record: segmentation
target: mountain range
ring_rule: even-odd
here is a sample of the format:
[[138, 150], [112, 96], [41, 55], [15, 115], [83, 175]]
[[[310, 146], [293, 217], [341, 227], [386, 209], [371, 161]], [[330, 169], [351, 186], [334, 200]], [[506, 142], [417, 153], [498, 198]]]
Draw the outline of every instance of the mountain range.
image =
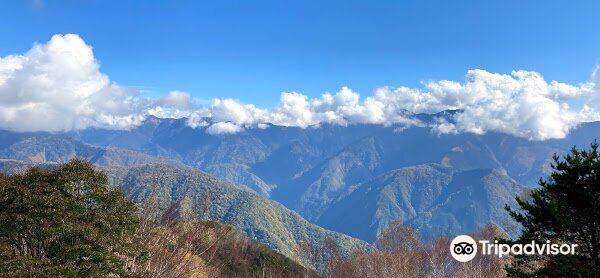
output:
[[343, 234], [324, 229], [303, 219], [300, 215], [275, 202], [262, 197], [248, 188], [222, 180], [177, 162], [151, 156], [133, 151], [111, 147], [101, 147], [83, 143], [61, 134], [17, 134], [9, 132], [0, 132], [5, 142], [9, 142], [0, 149], [2, 157], [11, 157], [0, 159], [0, 172], [10, 174], [32, 168], [53, 169], [62, 163], [74, 158], [90, 161], [107, 173], [112, 185], [121, 188], [129, 198], [144, 206], [150, 199], [155, 200], [160, 215], [174, 206], [184, 206], [192, 210], [199, 220], [212, 220], [231, 225], [249, 237], [284, 255], [312, 268], [322, 269], [325, 265], [315, 265], [315, 260], [308, 258], [304, 251], [302, 243], [309, 243], [314, 248], [320, 248], [326, 239], [332, 240], [339, 246], [342, 253], [348, 254], [354, 249], [365, 250], [370, 248], [368, 243]]
[[392, 221], [399, 220], [412, 227], [424, 238], [470, 232], [493, 223], [510, 233], [516, 229], [504, 210], [504, 204], [515, 206], [514, 197], [535, 188], [537, 180], [550, 172], [549, 162], [554, 153], [563, 153], [573, 146], [587, 146], [600, 134], [600, 122], [582, 124], [563, 139], [536, 141], [501, 133], [473, 134], [469, 133], [437, 134], [426, 124], [442, 117], [451, 117], [453, 110], [431, 115], [423, 114], [414, 115], [423, 125], [351, 125], [345, 126], [325, 124], [303, 128], [270, 125], [262, 128], [247, 128], [236, 134], [208, 134], [205, 127], [190, 128], [184, 119], [163, 119], [149, 116], [139, 127], [128, 130], [88, 129], [59, 133], [21, 133], [0, 131], [0, 163], [5, 171], [13, 171], [22, 163], [64, 162], [73, 157], [81, 157], [109, 170], [117, 184], [133, 198], [140, 201], [152, 194], [159, 194], [163, 208], [169, 203], [185, 200], [195, 203], [208, 198], [213, 206], [208, 213], [210, 218], [233, 223], [248, 235], [287, 255], [298, 258], [298, 241], [310, 239], [315, 243], [326, 237], [335, 237], [349, 250], [356, 247], [367, 248], [364, 241], [372, 241]]

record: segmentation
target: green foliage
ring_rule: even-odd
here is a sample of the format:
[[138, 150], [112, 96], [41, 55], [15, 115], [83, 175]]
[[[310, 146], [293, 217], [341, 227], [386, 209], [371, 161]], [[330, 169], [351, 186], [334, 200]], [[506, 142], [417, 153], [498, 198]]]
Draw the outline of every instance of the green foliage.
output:
[[[317, 246], [324, 238], [330, 238], [340, 245], [341, 252], [348, 255], [352, 249], [367, 249], [369, 244], [342, 234], [326, 230], [307, 221], [297, 214], [276, 203], [265, 199], [251, 191], [230, 183], [218, 179], [193, 169], [162, 164], [150, 164], [128, 168], [122, 171], [113, 171], [115, 185], [121, 188], [131, 198], [139, 203], [146, 203], [152, 195], [162, 213], [172, 205], [172, 200], [180, 200], [193, 210], [196, 217], [205, 220], [212, 220], [229, 224], [252, 239], [264, 244], [269, 248], [309, 267], [322, 270], [326, 265], [315, 265], [304, 253], [300, 247], [300, 242], [305, 241]], [[189, 216], [183, 220], [191, 220]]]
[[146, 240], [150, 258], [137, 268], [147, 276], [152, 277], [296, 277], [318, 277], [315, 272], [253, 240], [235, 230], [233, 226], [213, 221], [198, 221], [191, 209], [189, 201], [185, 200], [173, 203], [167, 211], [160, 217], [161, 223], [152, 220], [158, 211], [154, 197], [150, 199], [142, 205], [142, 219], [139, 232]]
[[515, 242], [526, 243], [536, 240], [538, 242], [549, 240], [555, 243], [579, 244], [576, 255], [539, 256], [528, 256], [516, 257], [512, 265], [508, 270], [510, 276], [519, 277], [545, 276], [562, 277], [590, 277], [599, 275], [600, 271], [600, 157], [598, 153], [598, 144], [594, 142], [589, 150], [578, 150], [574, 147], [569, 154], [565, 155], [562, 159], [554, 155], [552, 164], [553, 172], [548, 180], [540, 179], [539, 184], [541, 188], [534, 190], [528, 200], [516, 199], [522, 211], [514, 211], [507, 207], [512, 217], [524, 227], [522, 234]]
[[107, 177], [93, 168], [89, 163], [78, 160], [74, 160], [53, 171], [30, 170], [26, 173], [0, 177], [0, 274], [8, 276], [69, 276], [102, 277], [109, 275], [128, 276], [132, 275], [128, 268], [134, 258], [142, 259], [144, 252], [144, 248], [135, 232], [139, 223], [135, 204], [127, 200], [121, 191], [108, 189]]

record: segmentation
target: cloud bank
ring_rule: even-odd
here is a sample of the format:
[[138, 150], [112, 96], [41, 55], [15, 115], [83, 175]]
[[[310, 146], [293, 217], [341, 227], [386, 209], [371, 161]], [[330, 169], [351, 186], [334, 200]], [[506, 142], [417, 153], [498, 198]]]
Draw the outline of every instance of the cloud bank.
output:
[[[412, 116], [416, 113], [434, 113], [446, 110], [461, 110], [450, 119], [440, 119], [430, 125], [435, 132], [442, 133], [468, 132], [478, 134], [495, 131], [535, 140], [562, 138], [581, 122], [600, 120], [600, 70], [595, 70], [589, 82], [575, 85], [546, 80], [537, 72], [517, 70], [507, 74], [499, 74], [477, 69], [468, 71], [463, 82], [445, 80], [424, 82], [422, 88], [386, 87], [376, 89], [373, 95], [364, 98], [347, 87], [312, 99], [298, 92], [281, 93], [279, 105], [269, 110], [227, 98], [213, 100], [206, 106], [199, 106], [188, 92], [172, 91], [160, 98], [143, 97], [137, 90], [118, 85], [102, 72], [90, 46], [75, 34], [54, 36], [45, 44], [36, 44], [24, 54], [0, 57], [0, 128], [19, 131], [63, 131], [93, 127], [125, 129], [141, 124], [147, 115], [174, 118], [188, 117], [188, 125], [194, 128], [204, 128], [208, 134], [235, 134], [249, 128], [267, 128], [268, 124], [304, 128], [325, 123], [341, 125], [361, 124], [402, 125], [423, 125]], [[574, 109], [567, 104], [574, 101], [583, 103], [582, 108]]]
[[40, 130], [57, 131], [83, 128], [91, 126], [102, 126], [124, 128], [141, 122], [144, 118], [136, 113], [141, 104], [134, 91], [119, 86], [111, 82], [108, 77], [99, 71], [99, 66], [93, 55], [92, 49], [78, 35], [55, 35], [45, 44], [36, 44], [27, 53], [0, 58], [0, 127], [20, 131], [36, 131]]

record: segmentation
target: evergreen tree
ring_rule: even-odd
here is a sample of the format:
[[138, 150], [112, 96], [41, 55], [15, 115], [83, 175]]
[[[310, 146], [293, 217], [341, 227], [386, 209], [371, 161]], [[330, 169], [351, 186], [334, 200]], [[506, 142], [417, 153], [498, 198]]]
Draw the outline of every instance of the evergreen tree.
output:
[[595, 141], [589, 150], [579, 150], [574, 147], [570, 153], [561, 158], [554, 154], [552, 166], [553, 171], [548, 179], [539, 181], [540, 189], [534, 189], [527, 201], [517, 198], [520, 210], [515, 211], [507, 208], [512, 217], [523, 226], [522, 234], [514, 243], [529, 243], [533, 240], [539, 243], [545, 243], [548, 239], [553, 243], [578, 244], [575, 255], [537, 256], [517, 256], [508, 270], [509, 276], [518, 277], [550, 276], [555, 277], [595, 277], [600, 275], [600, 160], [598, 152], [598, 145]]
[[143, 258], [144, 248], [136, 234], [139, 221], [135, 204], [127, 200], [119, 189], [109, 189], [106, 175], [94, 169], [88, 162], [74, 160], [55, 170], [30, 170], [24, 174], [6, 175], [0, 176], [0, 276], [52, 276], [83, 277], [132, 276], [129, 266], [133, 265], [134, 260]]

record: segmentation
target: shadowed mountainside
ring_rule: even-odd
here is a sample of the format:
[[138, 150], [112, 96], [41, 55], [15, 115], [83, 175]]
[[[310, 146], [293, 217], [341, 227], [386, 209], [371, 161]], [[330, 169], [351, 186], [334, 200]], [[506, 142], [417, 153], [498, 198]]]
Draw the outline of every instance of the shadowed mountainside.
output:
[[345, 233], [372, 242], [380, 232], [386, 229], [391, 222], [398, 220], [412, 227], [426, 239], [446, 234], [464, 234], [492, 224], [509, 229], [514, 227], [514, 223], [503, 209], [505, 204], [517, 205], [513, 197], [527, 191], [499, 170], [481, 169], [454, 172], [451, 168], [433, 164], [427, 165], [413, 166], [391, 171], [350, 189], [320, 217], [318, 223], [324, 227]]

